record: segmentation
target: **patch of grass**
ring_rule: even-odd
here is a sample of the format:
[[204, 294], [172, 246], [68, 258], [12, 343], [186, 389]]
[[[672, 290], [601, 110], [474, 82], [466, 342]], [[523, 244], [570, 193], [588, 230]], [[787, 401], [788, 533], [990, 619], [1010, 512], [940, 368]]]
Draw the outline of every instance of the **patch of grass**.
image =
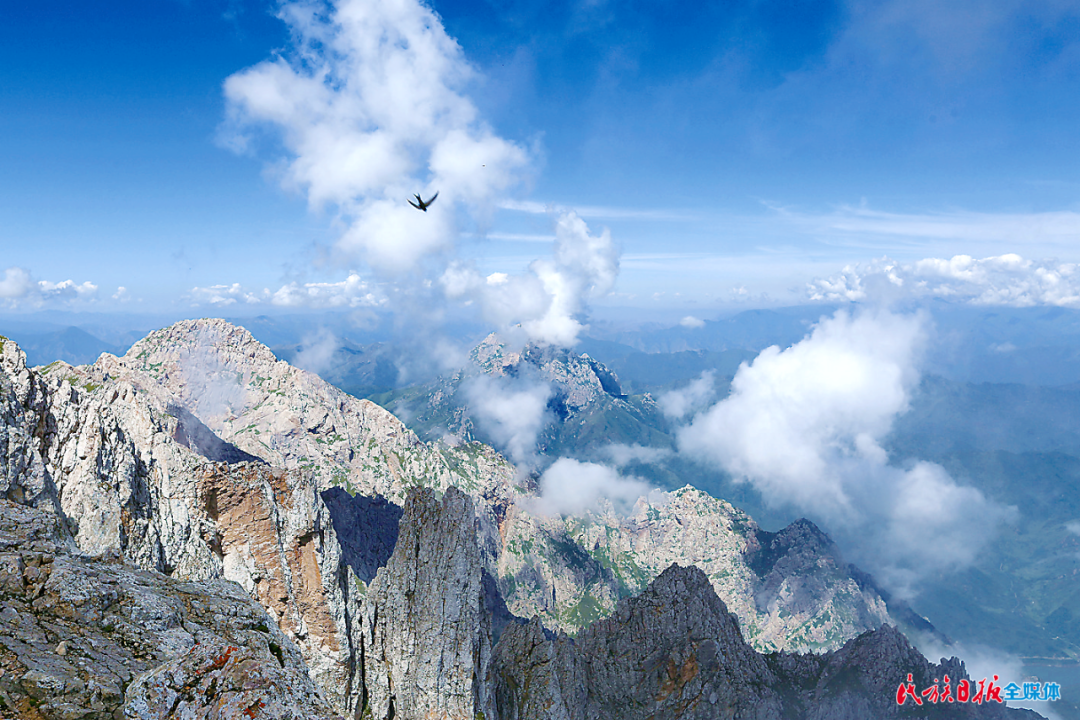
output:
[[603, 613], [601, 605], [590, 593], [586, 592], [580, 601], [563, 613], [565, 621], [575, 627], [579, 628], [583, 628], [601, 617]]

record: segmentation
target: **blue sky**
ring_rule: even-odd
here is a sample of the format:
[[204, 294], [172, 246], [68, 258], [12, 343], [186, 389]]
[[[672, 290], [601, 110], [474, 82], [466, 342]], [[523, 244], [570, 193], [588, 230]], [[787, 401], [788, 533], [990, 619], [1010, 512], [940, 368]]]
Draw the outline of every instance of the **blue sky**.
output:
[[[0, 271], [0, 298], [7, 308], [160, 309], [206, 314], [208, 306], [262, 310], [364, 303], [393, 308], [402, 296], [437, 295], [440, 303], [475, 303], [501, 323], [583, 312], [594, 305], [675, 306], [703, 314], [732, 304], [791, 303], [814, 297], [860, 299], [877, 275], [983, 302], [1080, 304], [1072, 264], [1080, 260], [1080, 132], [1080, 2], [723, 2], [690, 6], [639, 2], [388, 2], [349, 26], [342, 13], [364, 14], [376, 3], [326, 5], [207, 0], [80, 3], [46, 1], [5, 5], [0, 28]], [[264, 69], [277, 67], [292, 93], [323, 92], [326, 112], [268, 103]], [[422, 51], [402, 66], [393, 45], [368, 51], [362, 33], [389, 29]], [[402, 215], [409, 193], [441, 192], [429, 215]], [[971, 263], [918, 263], [971, 255]], [[1010, 253], [1023, 260], [981, 263]], [[573, 211], [585, 227], [562, 222]]]

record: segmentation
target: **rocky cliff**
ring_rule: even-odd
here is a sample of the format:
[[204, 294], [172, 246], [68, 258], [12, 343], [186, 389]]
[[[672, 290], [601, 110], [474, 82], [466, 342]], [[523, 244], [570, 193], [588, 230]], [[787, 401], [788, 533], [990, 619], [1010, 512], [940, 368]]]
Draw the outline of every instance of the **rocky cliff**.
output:
[[760, 720], [853, 720], [857, 718], [1032, 718], [1036, 715], [991, 702], [897, 706], [897, 687], [908, 678], [921, 690], [948, 676], [954, 688], [968, 678], [962, 663], [954, 658], [939, 665], [929, 663], [890, 625], [862, 634], [836, 651], [820, 654], [758, 653], [745, 642], [736, 617], [728, 611], [703, 570], [670, 565], [636, 597], [621, 600], [612, 614], [587, 626], [574, 638], [546, 630], [536, 617], [529, 623], [516, 619], [505, 626], [495, 647], [491, 649], [491, 610], [485, 598], [470, 499], [452, 488], [439, 500], [430, 489], [410, 491], [393, 556], [371, 584], [365, 606], [364, 652], [365, 698], [363, 717], [410, 720], [425, 718], [522, 720], [528, 718], [611, 720], [753, 718]]
[[313, 720], [335, 717], [313, 685], [298, 648], [279, 630], [273, 619], [236, 584], [222, 580], [187, 582], [132, 567], [113, 554], [95, 558], [74, 554], [68, 531], [58, 523], [57, 515], [0, 499], [0, 716], [33, 720], [58, 718], [113, 719], [248, 717]]
[[538, 623], [509, 626], [496, 647], [491, 676], [500, 720], [546, 717], [561, 720], [731, 719], [780, 720], [851, 720], [871, 718], [1036, 718], [1035, 713], [1007, 708], [999, 704], [949, 703], [899, 706], [896, 701], [897, 687], [911, 674], [920, 691], [948, 674], [954, 687], [967, 676], [962, 663], [954, 658], [938, 666], [927, 661], [890, 625], [869, 632], [824, 655], [778, 653], [759, 655], [744, 641], [734, 616], [729, 613], [702, 570], [674, 565], [663, 572], [640, 596], [621, 601], [613, 615], [590, 625], [573, 640], [564, 635], [549, 637]]
[[451, 487], [440, 501], [430, 489], [413, 492], [406, 503], [394, 554], [369, 586], [363, 613], [363, 668], [365, 685], [364, 712], [379, 720], [434, 718], [473, 720], [478, 717], [494, 717], [494, 708], [487, 684], [480, 681], [487, 676], [491, 655], [491, 610], [486, 606], [474, 508], [469, 497]]

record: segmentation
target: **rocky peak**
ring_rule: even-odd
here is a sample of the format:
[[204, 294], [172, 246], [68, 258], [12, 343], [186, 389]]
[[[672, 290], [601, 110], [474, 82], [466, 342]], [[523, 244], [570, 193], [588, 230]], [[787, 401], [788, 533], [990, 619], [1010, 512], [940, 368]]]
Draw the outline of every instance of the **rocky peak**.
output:
[[492, 333], [473, 349], [470, 356], [483, 372], [495, 376], [519, 376], [530, 372], [543, 380], [553, 384], [556, 392], [556, 403], [564, 404], [568, 412], [577, 411], [604, 395], [619, 398], [624, 396], [616, 374], [586, 354], [576, 355], [568, 349], [555, 346], [530, 343], [519, 353], [510, 351], [498, 334]]
[[486, 608], [481, 559], [477, 542], [477, 523], [472, 500], [455, 488], [449, 488], [440, 501], [431, 489], [412, 490], [407, 498], [393, 555], [368, 588], [363, 617], [364, 649], [363, 668], [365, 689], [364, 710], [377, 720], [439, 718], [462, 720], [494, 716], [492, 701], [485, 683], [491, 656], [490, 616]]
[[376, 404], [350, 396], [311, 373], [277, 360], [271, 351], [253, 338], [247, 331], [222, 320], [185, 321], [156, 332], [135, 344], [117, 364], [116, 372], [132, 378], [133, 383], [152, 384], [197, 419], [224, 442], [277, 468], [309, 470], [323, 490], [338, 485], [367, 496], [380, 495], [401, 502], [409, 486], [420, 481], [442, 489], [454, 485], [473, 491], [508, 485], [514, 470], [492, 450], [484, 448], [435, 448], [424, 443], [394, 416]]
[[678, 720], [753, 718], [757, 720], [844, 720], [887, 719], [905, 717], [995, 719], [1033, 717], [1028, 711], [1010, 710], [996, 703], [923, 706], [916, 712], [896, 704], [896, 687], [911, 673], [918, 689], [928, 687], [947, 672], [953, 685], [966, 677], [962, 663], [954, 658], [939, 665], [931, 664], [890, 625], [864, 633], [838, 650], [821, 655], [777, 653], [761, 656], [745, 643], [735, 620], [717, 596], [707, 576], [699, 568], [671, 566], [658, 576], [640, 596], [621, 601], [613, 616], [591, 624], [574, 639], [545, 634], [538, 623], [509, 626], [496, 647], [491, 674], [500, 720], [518, 720], [540, 717], [562, 720], [650, 720], [663, 717]]

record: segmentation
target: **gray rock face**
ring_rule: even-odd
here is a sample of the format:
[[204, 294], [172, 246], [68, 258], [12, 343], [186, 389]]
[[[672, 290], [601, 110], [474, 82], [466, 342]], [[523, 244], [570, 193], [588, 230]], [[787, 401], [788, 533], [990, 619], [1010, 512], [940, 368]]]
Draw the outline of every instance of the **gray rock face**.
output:
[[[222, 580], [188, 583], [126, 565], [117, 556], [94, 559], [70, 554], [63, 542], [64, 533], [53, 514], [0, 499], [0, 717], [97, 719], [167, 717], [241, 717], [242, 710], [257, 706], [260, 717], [329, 718], [335, 714], [318, 695], [296, 646], [282, 633], [265, 611], [234, 583]], [[214, 715], [208, 709], [215, 702], [239, 709], [234, 714]], [[211, 669], [211, 665], [232, 646], [229, 661]], [[173, 694], [163, 692], [158, 679], [169, 676]]]
[[948, 674], [954, 686], [967, 675], [957, 658], [935, 666], [912, 648], [903, 635], [890, 626], [867, 632], [835, 651], [820, 655], [776, 653], [760, 656], [744, 641], [735, 619], [717, 596], [705, 574], [699, 568], [672, 566], [661, 574], [639, 597], [621, 601], [612, 616], [592, 624], [573, 640], [564, 635], [549, 637], [537, 622], [509, 626], [498, 643], [489, 679], [494, 688], [499, 720], [522, 720], [541, 717], [559, 720], [710, 719], [752, 718], [756, 720], [851, 720], [873, 718], [1027, 718], [1035, 715], [996, 704], [948, 704], [899, 707], [896, 703], [897, 686], [910, 674], [920, 691]]
[[264, 718], [268, 720], [323, 720], [328, 717], [328, 708], [312, 702], [302, 685], [294, 683], [294, 673], [274, 664], [257, 652], [236, 646], [199, 644], [180, 656], [137, 678], [128, 688], [122, 716], [131, 720], [164, 720], [169, 717], [184, 720], [216, 720], [220, 718]]
[[412, 491], [407, 499], [395, 552], [370, 585], [363, 612], [365, 712], [380, 720], [444, 719], [473, 720], [478, 717], [494, 717], [494, 707], [485, 682], [491, 657], [490, 618], [486, 608], [474, 509], [469, 497], [451, 487], [440, 501], [430, 489]]
[[595, 510], [564, 518], [542, 518], [514, 505], [499, 525], [498, 571], [512, 611], [524, 616], [539, 615], [547, 626], [573, 633], [613, 611], [618, 598], [638, 594], [671, 563], [701, 567], [728, 608], [737, 615], [746, 638], [758, 651], [817, 651], [835, 649], [852, 637], [891, 621], [883, 600], [869, 587], [860, 587], [830, 540], [809, 522], [797, 523], [778, 534], [762, 532], [753, 519], [730, 504], [689, 486], [670, 493], [657, 492], [639, 500], [629, 516]]
[[[361, 572], [368, 581], [393, 548], [393, 511], [362, 530], [350, 527], [346, 553], [336, 537], [334, 517], [320, 493], [335, 490], [334, 484], [403, 498], [408, 485], [425, 482], [444, 489], [454, 483], [496, 496], [505, 492], [513, 469], [488, 448], [442, 449], [424, 444], [379, 406], [349, 397], [310, 374], [281, 363], [245, 331], [222, 321], [190, 321], [149, 336], [121, 359], [104, 354], [94, 365], [74, 368], [62, 363], [30, 370], [16, 344], [6, 341], [0, 352], [0, 451], [0, 492], [13, 499], [52, 510], [82, 553], [119, 555], [142, 567], [192, 581], [224, 577], [237, 582], [265, 607], [284, 633], [298, 645], [317, 684], [340, 712], [350, 712], [361, 696], [359, 666]], [[365, 541], [385, 535], [381, 547]]]
[[660, 575], [641, 596], [620, 602], [614, 614], [587, 627], [572, 643], [564, 635], [551, 641], [542, 638], [536, 625], [508, 627], [496, 648], [495, 677], [501, 719], [541, 717], [545, 707], [558, 707], [551, 717], [582, 718], [781, 718], [782, 702], [773, 687], [778, 682], [763, 658], [745, 643], [734, 616], [730, 615], [701, 570], [674, 566]]

